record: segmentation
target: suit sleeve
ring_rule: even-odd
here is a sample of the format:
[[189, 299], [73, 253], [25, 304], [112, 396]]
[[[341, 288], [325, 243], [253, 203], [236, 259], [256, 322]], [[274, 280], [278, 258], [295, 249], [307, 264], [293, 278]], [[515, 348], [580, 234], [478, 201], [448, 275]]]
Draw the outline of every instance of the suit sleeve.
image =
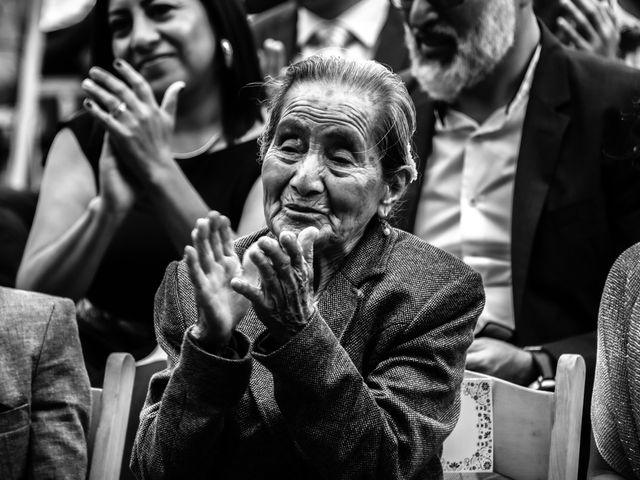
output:
[[236, 358], [225, 358], [212, 355], [201, 349], [186, 332], [197, 318], [185, 318], [184, 310], [170, 302], [168, 298], [179, 298], [180, 294], [172, 295], [179, 287], [179, 268], [175, 261], [168, 268], [156, 298], [156, 328], [159, 343], [168, 355], [169, 368], [152, 376], [145, 403], [140, 416], [140, 422], [132, 454], [131, 469], [140, 479], [206, 479], [215, 478], [216, 456], [223, 462], [225, 445], [222, 440], [226, 425], [225, 416], [238, 402], [247, 388], [251, 371], [251, 358], [248, 354], [250, 344], [249, 339], [236, 331], [234, 339]]
[[473, 328], [484, 303], [481, 281], [476, 273], [470, 273], [454, 282], [448, 284], [426, 302], [411, 321], [392, 324], [377, 334], [375, 354], [368, 359], [363, 372], [359, 371], [321, 316], [316, 313], [306, 327], [287, 343], [271, 353], [261, 354], [260, 344], [269, 337], [258, 337], [253, 356], [273, 373], [276, 401], [301, 454], [330, 479], [377, 478], [409, 479], [432, 478], [425, 474], [441, 469], [438, 458], [443, 441], [452, 430], [458, 417], [460, 406], [459, 394], [467, 348], [471, 344]]
[[75, 320], [75, 312], [73, 303], [67, 299], [55, 301], [50, 310], [50, 316], [35, 369], [32, 387], [30, 459], [29, 463], [31, 470], [29, 478], [85, 479], [87, 468], [87, 452], [86, 435], [88, 431], [91, 401], [89, 381], [85, 368]]

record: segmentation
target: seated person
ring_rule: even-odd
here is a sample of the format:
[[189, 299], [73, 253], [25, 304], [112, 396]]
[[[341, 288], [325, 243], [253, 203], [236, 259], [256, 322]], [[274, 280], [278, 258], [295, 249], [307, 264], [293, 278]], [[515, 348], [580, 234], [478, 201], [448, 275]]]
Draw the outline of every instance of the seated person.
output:
[[618, 479], [640, 479], [640, 432], [639, 428], [640, 410], [640, 334], [640, 244], [636, 244], [622, 254], [611, 269], [602, 298], [598, 327], [598, 347], [596, 371], [591, 411], [593, 437], [588, 477], [595, 480]]
[[106, 358], [112, 351], [127, 351], [139, 359], [156, 347], [153, 329], [153, 298], [168, 262], [179, 258], [195, 220], [215, 208], [229, 217], [236, 232], [252, 232], [265, 224], [261, 210], [257, 136], [261, 119], [256, 93], [247, 84], [261, 81], [257, 57], [244, 12], [236, 0], [188, 0], [166, 4], [137, 0], [98, 0], [94, 12], [96, 40], [93, 49], [94, 66], [83, 83], [86, 112], [70, 121], [57, 135], [47, 159], [36, 214], [15, 283], [20, 288], [64, 296], [78, 301], [78, 323], [92, 384], [100, 386]]
[[484, 299], [480, 276], [460, 261], [405, 232], [390, 227], [386, 220], [408, 183], [416, 178], [410, 139], [416, 123], [413, 106], [401, 79], [375, 61], [358, 61], [335, 57], [313, 57], [290, 66], [272, 96], [269, 119], [261, 140], [265, 215], [268, 228], [233, 242], [228, 220], [216, 212], [198, 221], [183, 262], [170, 264], [156, 298], [156, 327], [161, 347], [168, 353], [169, 368], [153, 377], [134, 446], [132, 468], [139, 478], [283, 479], [442, 478], [439, 452], [459, 413], [459, 396], [466, 351]]
[[85, 480], [87, 468], [87, 453], [86, 436], [88, 432], [91, 400], [89, 382], [83, 362], [75, 318], [74, 305], [69, 300], [0, 287], [0, 337], [2, 345], [0, 349], [0, 450], [0, 478], [4, 480], [35, 479]]

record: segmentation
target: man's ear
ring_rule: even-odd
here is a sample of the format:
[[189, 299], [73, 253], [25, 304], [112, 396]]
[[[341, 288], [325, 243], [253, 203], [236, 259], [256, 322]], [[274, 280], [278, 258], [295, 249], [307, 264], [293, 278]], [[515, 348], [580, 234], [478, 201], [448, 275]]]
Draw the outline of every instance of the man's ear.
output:
[[406, 190], [407, 182], [406, 176], [403, 171], [399, 171], [396, 175], [392, 183], [385, 186], [385, 192], [379, 203], [378, 210], [378, 215], [382, 218], [387, 218], [393, 206], [402, 196]]

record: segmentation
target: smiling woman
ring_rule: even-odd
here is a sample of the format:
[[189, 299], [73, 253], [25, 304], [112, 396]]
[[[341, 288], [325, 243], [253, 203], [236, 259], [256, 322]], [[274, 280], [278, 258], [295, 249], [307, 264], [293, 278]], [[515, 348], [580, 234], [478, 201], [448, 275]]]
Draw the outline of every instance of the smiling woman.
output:
[[153, 297], [167, 264], [180, 256], [195, 220], [213, 207], [229, 217], [234, 232], [247, 233], [265, 224], [261, 213], [257, 134], [262, 119], [256, 98], [261, 93], [246, 86], [262, 80], [245, 15], [236, 0], [97, 0], [93, 66], [83, 84], [86, 112], [70, 120], [58, 134], [48, 156], [37, 211], [16, 283], [21, 287], [64, 296], [77, 300], [79, 326], [86, 361], [94, 384], [99, 384], [106, 356], [113, 350], [128, 351], [140, 358], [156, 345], [152, 323]]
[[156, 329], [159, 343], [168, 355], [169, 367], [152, 378], [134, 448], [131, 466], [139, 478], [296, 479], [351, 479], [355, 478], [434, 479], [443, 477], [438, 454], [457, 417], [465, 354], [484, 300], [480, 277], [463, 263], [407, 233], [389, 227], [386, 219], [416, 172], [410, 144], [415, 122], [414, 106], [400, 78], [374, 62], [314, 57], [290, 66], [275, 86], [261, 143], [265, 215], [268, 228], [233, 242], [228, 219], [215, 211], [198, 221], [183, 261], [170, 264], [156, 298]]

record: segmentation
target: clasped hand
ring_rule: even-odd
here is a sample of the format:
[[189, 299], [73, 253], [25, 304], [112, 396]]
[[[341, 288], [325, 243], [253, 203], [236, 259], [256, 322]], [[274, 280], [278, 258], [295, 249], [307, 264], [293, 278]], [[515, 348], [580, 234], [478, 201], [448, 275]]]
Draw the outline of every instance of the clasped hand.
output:
[[202, 346], [213, 352], [218, 352], [227, 345], [233, 332], [252, 303], [259, 319], [267, 328], [271, 337], [279, 344], [283, 344], [304, 327], [314, 313], [313, 268], [313, 245], [318, 233], [317, 228], [309, 227], [296, 236], [293, 232], [282, 232], [278, 240], [266, 237], [261, 238], [247, 250], [241, 263], [233, 248], [232, 235], [228, 219], [217, 212], [211, 212], [207, 218], [199, 220], [192, 234], [193, 246], [185, 247], [185, 256], [190, 276], [195, 289], [195, 295], [199, 310], [199, 319], [191, 333]]

